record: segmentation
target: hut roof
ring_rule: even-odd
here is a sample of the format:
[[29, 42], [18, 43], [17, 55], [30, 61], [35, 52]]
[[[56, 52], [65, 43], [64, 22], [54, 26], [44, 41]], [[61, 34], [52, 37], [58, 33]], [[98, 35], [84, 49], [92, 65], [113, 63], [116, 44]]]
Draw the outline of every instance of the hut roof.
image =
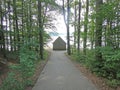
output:
[[67, 43], [60, 37], [59, 37], [52, 43], [58, 42], [62, 42]]

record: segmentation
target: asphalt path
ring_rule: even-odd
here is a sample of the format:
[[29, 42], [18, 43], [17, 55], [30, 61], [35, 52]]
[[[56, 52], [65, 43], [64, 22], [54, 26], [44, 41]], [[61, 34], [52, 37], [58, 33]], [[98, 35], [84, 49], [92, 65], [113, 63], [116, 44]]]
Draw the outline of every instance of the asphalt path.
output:
[[52, 51], [51, 55], [48, 61], [48, 62], [43, 70], [36, 83], [32, 90], [98, 90], [93, 83], [82, 74], [74, 65], [64, 53], [66, 52], [64, 51]]

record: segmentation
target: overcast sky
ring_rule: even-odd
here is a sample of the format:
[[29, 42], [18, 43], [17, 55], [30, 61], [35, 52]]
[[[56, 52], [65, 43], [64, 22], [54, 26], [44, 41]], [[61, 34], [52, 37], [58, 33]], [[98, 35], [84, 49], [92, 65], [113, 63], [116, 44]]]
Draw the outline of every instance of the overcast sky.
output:
[[[56, 32], [61, 33], [66, 35], [67, 32], [66, 27], [64, 20], [63, 15], [60, 14], [55, 11], [55, 12], [52, 13], [55, 15], [56, 20], [53, 20], [54, 25], [55, 25], [57, 30], [56, 31]], [[61, 6], [62, 4], [62, 0], [57, 0], [56, 2], [60, 4]], [[73, 28], [71, 28], [70, 30], [71, 34], [73, 32]]]

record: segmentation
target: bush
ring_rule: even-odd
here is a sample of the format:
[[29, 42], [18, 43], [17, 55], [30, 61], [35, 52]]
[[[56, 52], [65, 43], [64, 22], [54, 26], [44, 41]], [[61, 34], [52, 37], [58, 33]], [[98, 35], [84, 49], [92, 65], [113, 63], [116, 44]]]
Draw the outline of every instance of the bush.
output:
[[31, 77], [32, 77], [35, 71], [35, 68], [36, 64], [35, 66], [37, 59], [37, 54], [35, 50], [31, 48], [32, 44], [30, 43], [26, 43], [28, 44], [25, 44], [20, 47], [19, 54], [19, 63], [15, 65], [11, 65], [10, 68], [12, 69], [10, 73], [9, 72], [8, 76], [3, 82], [2, 87], [1, 85], [0, 90], [24, 90], [24, 88], [28, 85], [32, 85]]
[[95, 50], [87, 50], [87, 53], [85, 57], [81, 51], [79, 55], [77, 53], [73, 53], [75, 54], [73, 55], [76, 60], [77, 61], [87, 66], [92, 72], [96, 73], [96, 75], [101, 76], [107, 78], [110, 85], [110, 87], [112, 83], [114, 85], [112, 86], [120, 85], [120, 68], [119, 70], [120, 62], [120, 50], [118, 49], [119, 50], [114, 50], [114, 48], [110, 47], [101, 47], [100, 49], [99, 47], [101, 54], [102, 52], [102, 60], [98, 61], [100, 60], [95, 60]]
[[8, 76], [3, 82], [2, 87], [1, 85], [0, 90], [24, 90], [24, 86], [20, 81], [16, 79], [16, 77], [15, 73], [9, 73]]
[[85, 60], [86, 58], [85, 62], [86, 60], [85, 64], [87, 64], [87, 65], [92, 71], [98, 73], [96, 74], [100, 75], [104, 77], [107, 77], [108, 79], [111, 78], [120, 79], [120, 70], [118, 69], [120, 64], [120, 51], [118, 50], [113, 50], [113, 48], [109, 47], [103, 47], [101, 48], [100, 49], [101, 54], [102, 52], [102, 57], [103, 59], [101, 61], [95, 60], [94, 56], [94, 52], [93, 50], [91, 51], [92, 50], [87, 51], [87, 54]]
[[107, 84], [112, 87], [116, 87], [120, 85], [120, 82], [118, 80], [114, 79], [110, 80], [107, 80]]
[[110, 76], [109, 77], [111, 78], [118, 79], [120, 80], [120, 70], [118, 69], [120, 65], [120, 50], [111, 50], [113, 51], [109, 50], [106, 52], [107, 51], [103, 51], [103, 52], [104, 66], [105, 67], [103, 67], [107, 74], [106, 77]]
[[72, 56], [77, 62], [84, 64], [85, 62], [85, 57], [86, 59], [85, 54], [84, 56], [82, 52], [79, 53], [79, 54], [76, 52], [74, 52]]
[[23, 46], [22, 48], [21, 46], [19, 58], [20, 58], [19, 70], [19, 74], [20, 73], [23, 80], [27, 80], [23, 82], [26, 84], [28, 84], [30, 81], [29, 80], [31, 76], [33, 76], [35, 69], [35, 63], [37, 59], [37, 55], [35, 51], [34, 50], [30, 50], [29, 47], [25, 46]]

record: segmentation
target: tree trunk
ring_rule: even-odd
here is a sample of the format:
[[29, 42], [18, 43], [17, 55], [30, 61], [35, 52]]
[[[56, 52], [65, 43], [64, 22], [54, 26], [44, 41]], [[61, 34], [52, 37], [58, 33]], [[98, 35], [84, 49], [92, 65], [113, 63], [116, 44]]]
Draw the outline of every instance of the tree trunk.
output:
[[42, 1], [38, 0], [38, 14], [39, 26], [39, 31], [40, 29], [39, 33], [39, 37], [40, 49], [40, 58], [43, 59], [43, 42], [44, 44], [43, 39], [43, 25], [42, 18], [42, 14], [41, 7], [42, 9], [41, 2]]
[[65, 1], [63, 0], [63, 7], [62, 5], [63, 9], [63, 13], [64, 21], [67, 28], [67, 24], [65, 14]]
[[95, 40], [95, 45], [96, 51], [95, 56], [96, 60], [100, 60], [98, 61], [102, 60], [102, 55], [100, 51], [100, 49], [102, 41], [102, 25], [103, 21], [101, 16], [99, 14], [101, 10], [100, 10], [103, 3], [103, 0], [96, 0], [96, 15], [97, 13], [96, 20], [96, 27]]
[[1, 50], [3, 53], [4, 58], [6, 58], [5, 43], [5, 38], [4, 34], [3, 21], [4, 23], [3, 16], [4, 11], [3, 13], [2, 11], [2, 6], [0, 4], [0, 10], [1, 18], [0, 16], [1, 20], [0, 22], [1, 22], [0, 34], [0, 38]]
[[76, 25], [77, 17], [77, 9], [76, 5], [77, 6], [75, 1], [74, 14], [75, 12], [74, 17], [74, 47], [76, 51], [76, 33], [77, 29]]
[[86, 46], [87, 42], [87, 33], [88, 29], [87, 31], [88, 27], [88, 18], [89, 6], [89, 0], [86, 0], [86, 10], [84, 24], [85, 22], [84, 27], [84, 34], [83, 47], [83, 52], [85, 56], [86, 54], [86, 50], [87, 44]]
[[80, 28], [81, 24], [80, 26], [81, 14], [81, 0], [79, 0], [79, 10], [78, 14], [79, 12], [78, 19], [78, 30], [77, 41], [78, 45], [77, 48], [79, 54], [80, 51], [80, 32], [81, 32]]
[[[9, 11], [9, 29], [10, 31], [9, 35], [10, 39], [9, 40], [10, 47], [10, 51], [13, 51], [12, 40], [12, 25], [10, 13]], [[8, 5], [8, 10], [10, 10], [10, 4], [11, 4], [10, 0], [9, 0]]]
[[70, 4], [69, 6], [70, 2], [71, 1], [67, 0], [67, 52], [69, 56], [71, 54], [70, 45], [70, 39], [69, 30], [69, 26], [70, 14]]

